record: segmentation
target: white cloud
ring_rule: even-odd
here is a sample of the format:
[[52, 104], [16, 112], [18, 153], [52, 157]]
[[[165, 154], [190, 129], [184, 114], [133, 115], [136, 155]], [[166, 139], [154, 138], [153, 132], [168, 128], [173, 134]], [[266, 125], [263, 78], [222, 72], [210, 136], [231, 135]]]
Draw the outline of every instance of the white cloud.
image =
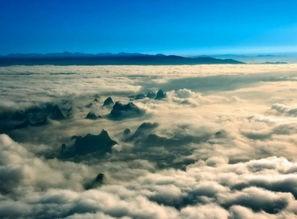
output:
[[[296, 65], [204, 65], [200, 66], [50, 66], [9, 67], [0, 68], [0, 83], [0, 112], [19, 110], [44, 102], [55, 102], [61, 99], [70, 99], [73, 103], [73, 117], [62, 121], [51, 121], [46, 125], [16, 129], [0, 136], [0, 217], [18, 218], [161, 218], [294, 218], [297, 214], [296, 208], [297, 186], [296, 138], [297, 122], [295, 116], [296, 84]], [[113, 140], [117, 142], [111, 153], [103, 158], [91, 155], [82, 160], [65, 161], [56, 157], [63, 143], [70, 146], [73, 142], [71, 136], [84, 136], [88, 134], [98, 134], [102, 129], [106, 129]], [[110, 95], [116, 100], [125, 103], [132, 101], [146, 113], [142, 116], [115, 121], [108, 118], [111, 108], [103, 108], [102, 104], [105, 98]], [[154, 90], [161, 88], [169, 88], [166, 99], [156, 100], [147, 98], [136, 100], [130, 99], [128, 95], [145, 92], [150, 88]], [[104, 174], [103, 184], [97, 183], [92, 189], [86, 190], [86, 185], [95, 180], [98, 174]], [[83, 119], [92, 109], [103, 117], [95, 121]], [[145, 128], [136, 129], [145, 122]], [[126, 128], [126, 135], [122, 135]]]

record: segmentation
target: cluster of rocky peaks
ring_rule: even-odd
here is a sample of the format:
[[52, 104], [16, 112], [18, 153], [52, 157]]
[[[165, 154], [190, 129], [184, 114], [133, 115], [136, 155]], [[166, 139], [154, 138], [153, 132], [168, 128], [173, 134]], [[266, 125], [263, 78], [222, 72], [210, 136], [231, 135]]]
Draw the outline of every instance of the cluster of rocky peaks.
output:
[[[154, 122], [143, 122], [133, 131], [127, 128], [123, 130], [122, 137], [116, 140], [111, 137], [106, 130], [103, 129], [99, 134], [89, 134], [82, 136], [72, 136], [72, 143], [67, 145], [63, 144], [58, 152], [58, 158], [65, 160], [70, 160], [76, 162], [87, 162], [99, 159], [109, 159], [112, 153], [112, 149], [114, 145], [118, 144], [119, 141], [122, 142], [135, 145], [131, 149], [130, 157], [143, 158], [154, 161], [160, 167], [164, 167], [175, 166], [181, 169], [193, 161], [191, 159], [187, 159], [183, 162], [175, 159], [181, 155], [190, 155], [192, 151], [192, 147], [181, 147], [181, 145], [198, 144], [205, 142], [212, 144], [212, 141], [216, 142], [224, 137], [225, 133], [221, 131], [215, 132], [208, 132], [196, 134], [184, 132], [175, 131], [167, 135], [163, 135], [159, 132], [157, 132], [159, 124]], [[163, 148], [161, 150], [169, 156], [165, 160], [163, 155], [159, 153], [159, 148]]]
[[[84, 136], [74, 136], [70, 139], [74, 142], [68, 145], [62, 143], [61, 148], [58, 154], [58, 158], [63, 159], [76, 161], [87, 160], [87, 157], [95, 158], [102, 158], [107, 155], [112, 153], [112, 147], [118, 143], [111, 138], [107, 131], [103, 129], [99, 134], [88, 134]], [[125, 141], [133, 141], [143, 137], [151, 133], [151, 131], [159, 125], [157, 123], [153, 123], [143, 122], [132, 135], [131, 130], [125, 128], [123, 136]], [[128, 130], [128, 134], [127, 131]]]
[[[108, 118], [116, 120], [121, 119], [138, 116], [140, 116], [144, 114], [144, 110], [143, 110], [138, 107], [133, 102], [129, 102], [125, 104], [118, 101], [115, 102], [112, 98], [113, 97], [107, 97], [104, 101], [102, 105], [102, 107], [111, 108], [111, 110], [108, 116]], [[142, 93], [135, 95], [129, 97], [132, 99], [137, 100], [147, 98], [159, 100], [166, 98], [166, 92], [165, 92], [161, 89], [156, 92], [152, 91], [148, 91], [147, 93]], [[99, 113], [91, 111], [86, 115], [85, 119], [95, 120], [101, 118], [103, 118], [103, 116], [98, 114]], [[89, 103], [88, 106], [92, 106]]]
[[140, 93], [136, 95], [131, 96], [131, 98], [138, 100], [136, 99], [142, 99], [147, 98], [159, 100], [166, 98], [166, 92], [161, 89], [160, 88], [157, 92], [151, 91], [146, 92], [148, 93]]
[[[181, 145], [198, 144], [205, 142], [212, 144], [212, 141], [216, 142], [225, 137], [226, 133], [223, 131], [199, 133], [198, 135], [185, 132], [172, 132], [170, 136], [161, 134], [157, 132], [159, 124], [154, 122], [143, 122], [133, 131], [127, 128], [123, 130], [122, 135], [119, 139], [115, 140], [111, 137], [107, 131], [103, 129], [99, 134], [88, 134], [81, 136], [75, 136], [71, 137], [71, 143], [61, 145], [60, 150], [57, 151], [57, 158], [76, 162], [91, 162], [100, 159], [111, 159], [114, 145], [118, 144], [119, 141], [134, 145], [130, 152], [129, 156], [135, 157], [135, 159], [140, 159], [142, 158], [154, 161], [159, 168], [165, 168], [174, 166], [176, 168], [184, 168], [195, 161], [191, 159], [180, 160], [176, 159], [182, 155], [187, 157], [192, 153], [193, 147], [181, 147]], [[102, 185], [104, 178], [104, 174], [100, 173], [94, 178], [84, 184], [85, 189], [90, 189]], [[162, 147], [162, 151], [167, 154], [166, 158], [158, 152], [160, 147]]]
[[[98, 111], [100, 111], [98, 107], [88, 112], [86, 116], [85, 115], [85, 119], [93, 120], [102, 119], [100, 118], [117, 119], [122, 119], [130, 117], [135, 117], [144, 114], [144, 110], [143, 110], [138, 107], [133, 102], [129, 102], [125, 104], [118, 101], [114, 102], [112, 98], [113, 97], [107, 97], [103, 103], [102, 107], [105, 108], [110, 109], [110, 112], [106, 115], [100, 115]], [[92, 106], [92, 102], [91, 104], [88, 104], [88, 107]]]
[[[71, 101], [63, 100], [56, 103], [45, 103], [35, 106], [30, 107], [26, 109], [21, 110], [9, 111], [0, 113], [0, 133], [8, 133], [16, 129], [25, 128], [29, 126], [39, 126], [46, 125], [51, 120], [63, 120], [71, 118], [73, 115], [73, 105]], [[166, 93], [161, 89], [156, 92], [150, 91], [145, 94], [138, 94], [132, 97], [130, 97], [131, 101], [126, 103], [115, 101], [111, 97], [107, 97], [102, 104], [101, 107], [111, 110], [107, 115], [100, 115], [98, 106], [95, 111], [91, 110], [85, 115], [85, 119], [91, 120], [95, 120], [99, 119], [104, 118], [115, 120], [120, 120], [122, 119], [140, 116], [144, 114], [144, 110], [139, 108], [136, 104], [135, 105], [132, 101], [138, 99], [147, 98], [159, 100], [166, 98]], [[98, 98], [95, 98], [93, 102], [89, 103], [84, 107], [89, 108], [93, 107], [94, 102], [99, 103]]]
[[[69, 145], [68, 146], [64, 144], [61, 146], [61, 150], [58, 156], [62, 159], [80, 160], [85, 157], [89, 155], [93, 157], [95, 153], [98, 158], [106, 155], [111, 153], [113, 144], [114, 145], [118, 143], [111, 139], [107, 131], [103, 129], [98, 135], [88, 134], [84, 136], [73, 136], [71, 140], [74, 140], [73, 144]], [[111, 97], [107, 97], [103, 102], [102, 107], [111, 108], [110, 112], [107, 116], [107, 118], [114, 120], [122, 119], [130, 117], [140, 116], [140, 115], [144, 114], [144, 110], [137, 107], [133, 102], [129, 102], [125, 104], [118, 101], [115, 102]], [[139, 136], [148, 129], [157, 127], [157, 124], [143, 123], [130, 138], [130, 140]], [[95, 119], [102, 118], [104, 117], [94, 112], [89, 112], [85, 118], [93, 120]], [[156, 93], [154, 93], [154, 97], [149, 97], [156, 99], [161, 99], [166, 97], [166, 93], [160, 90]], [[151, 91], [146, 94], [151, 95], [152, 93]], [[93, 101], [98, 102], [97, 98]], [[87, 107], [90, 107], [89, 103]]]
[[63, 120], [72, 117], [72, 106], [71, 102], [67, 101], [62, 101], [58, 103], [47, 103], [36, 106], [31, 107], [26, 109], [0, 113], [0, 132], [8, 132], [15, 129], [28, 127], [29, 126], [39, 126], [47, 124], [49, 120]]

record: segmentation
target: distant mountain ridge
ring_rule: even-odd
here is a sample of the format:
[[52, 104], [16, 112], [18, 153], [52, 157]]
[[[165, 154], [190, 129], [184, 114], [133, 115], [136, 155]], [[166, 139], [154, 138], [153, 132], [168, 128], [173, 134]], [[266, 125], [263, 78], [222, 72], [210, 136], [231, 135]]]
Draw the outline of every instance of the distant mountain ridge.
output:
[[284, 53], [263, 53], [237, 54], [214, 54], [210, 56], [220, 59], [232, 59], [240, 61], [247, 63], [264, 64], [280, 64], [291, 63], [289, 64], [297, 63], [297, 52], [286, 52], [288, 53], [282, 52]]
[[175, 55], [169, 55], [159, 54], [153, 55], [138, 53], [119, 53], [115, 54], [111, 53], [91, 54], [79, 53], [73, 53], [65, 52], [63, 53], [59, 53], [37, 54], [34, 53], [30, 54], [12, 54], [8, 55], [0, 56], [0, 66], [23, 65], [180, 65], [203, 64], [242, 64], [243, 62], [238, 61], [234, 59], [221, 59], [208, 56], [191, 57], [187, 57]]

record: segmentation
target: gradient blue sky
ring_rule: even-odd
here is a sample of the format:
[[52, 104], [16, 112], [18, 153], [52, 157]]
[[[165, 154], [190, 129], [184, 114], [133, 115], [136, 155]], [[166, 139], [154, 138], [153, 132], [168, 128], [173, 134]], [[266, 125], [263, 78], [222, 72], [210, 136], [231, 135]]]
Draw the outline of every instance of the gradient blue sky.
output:
[[202, 54], [239, 52], [297, 51], [297, 0], [291, 0], [182, 0], [83, 0], [0, 0], [0, 54], [41, 52], [41, 53], [66, 51], [98, 53], [103, 52], [132, 52], [194, 54]]

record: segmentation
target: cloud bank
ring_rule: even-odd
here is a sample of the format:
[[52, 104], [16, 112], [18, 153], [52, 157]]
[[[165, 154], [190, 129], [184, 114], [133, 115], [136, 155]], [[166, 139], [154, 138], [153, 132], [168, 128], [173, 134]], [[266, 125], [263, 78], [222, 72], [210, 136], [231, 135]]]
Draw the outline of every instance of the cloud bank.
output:
[[[20, 120], [19, 113], [35, 121], [47, 120], [43, 123], [29, 123], [25, 126], [13, 126], [9, 129], [2, 129], [0, 136], [0, 218], [158, 218], [162, 219], [189, 218], [297, 218], [297, 184], [296, 139], [297, 122], [295, 108], [297, 66], [293, 65], [214, 65], [209, 66], [82, 66], [60, 67], [56, 66], [12, 67], [0, 68], [1, 97], [0, 118], [16, 123]], [[61, 119], [53, 119], [51, 111], [45, 115], [42, 106], [55, 106], [62, 103], [63, 110], [71, 102], [71, 115]], [[97, 116], [92, 119], [88, 118], [89, 113]], [[162, 88], [162, 98], [156, 98], [160, 93]]]

